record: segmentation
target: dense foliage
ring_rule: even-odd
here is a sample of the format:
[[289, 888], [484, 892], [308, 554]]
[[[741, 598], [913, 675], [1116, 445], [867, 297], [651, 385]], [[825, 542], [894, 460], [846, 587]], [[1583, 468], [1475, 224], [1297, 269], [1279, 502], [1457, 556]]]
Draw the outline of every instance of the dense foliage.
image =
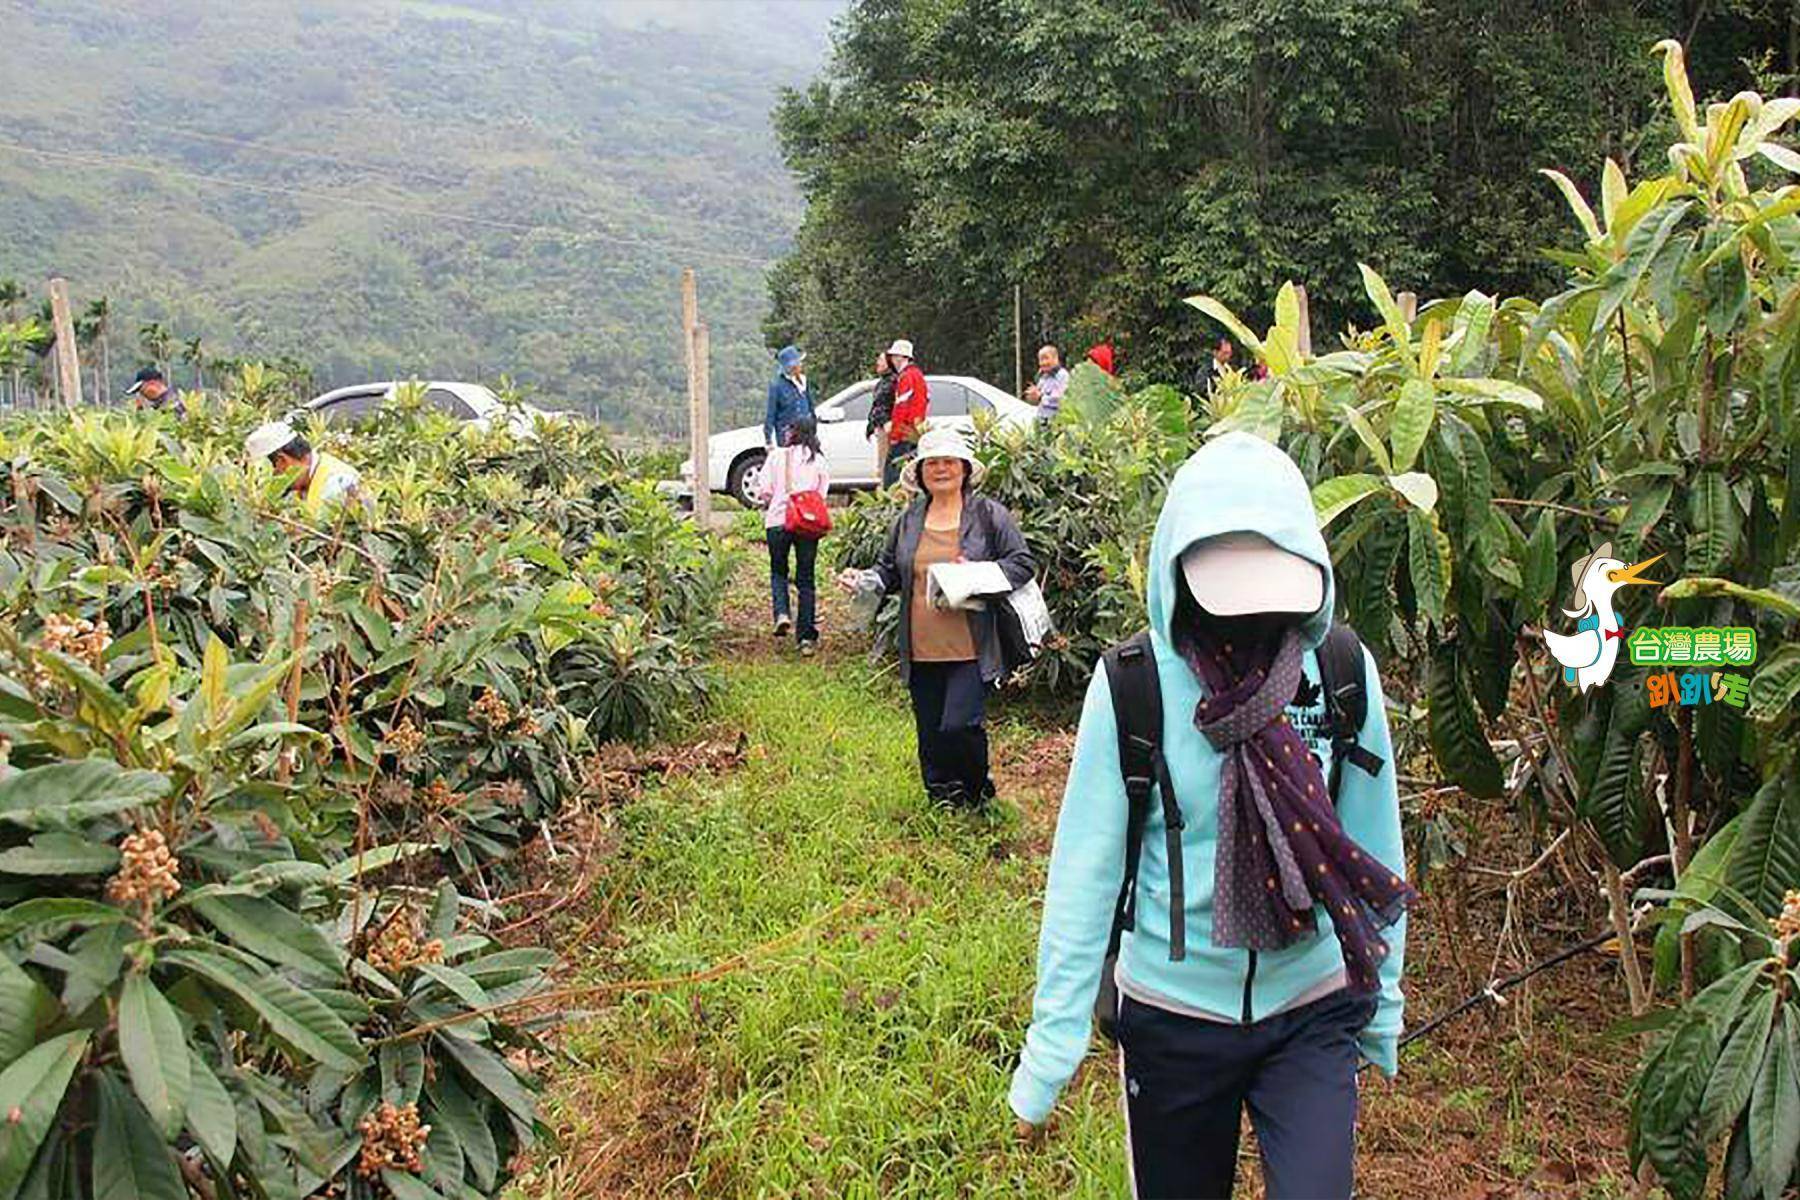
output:
[[[617, 428], [667, 433], [683, 428], [685, 381], [679, 330], [679, 270], [696, 267], [713, 351], [711, 390], [721, 413], [757, 414], [771, 361], [760, 334], [766, 264], [787, 244], [798, 209], [765, 118], [780, 85], [801, 80], [820, 62], [831, 7], [804, 0], [689, 5], [597, 4], [581, 0], [289, 4], [273, 0], [224, 5], [181, 0], [159, 5], [26, 5], [0, 49], [0, 73], [11, 79], [0, 159], [0, 275], [37, 282], [53, 271], [69, 277], [77, 306], [113, 295], [110, 394], [140, 365], [138, 330], [154, 323], [175, 340], [155, 358], [191, 387], [185, 344], [197, 335], [210, 353], [263, 359], [300, 355], [325, 387], [388, 378], [492, 379], [509, 370], [548, 405], [590, 411]], [[53, 86], [74, 78], [108, 81], [103, 88]]]
[[537, 1133], [521, 1002], [543, 991], [551, 952], [501, 947], [488, 933], [507, 858], [527, 831], [582, 788], [585, 759], [599, 740], [660, 729], [705, 696], [716, 590], [729, 563], [629, 473], [590, 426], [548, 425], [531, 441], [466, 436], [414, 397], [354, 436], [315, 430], [358, 462], [375, 503], [309, 520], [283, 493], [286, 482], [241, 469], [239, 444], [255, 406], [191, 395], [173, 418], [91, 414], [0, 425], [12, 485], [0, 509], [0, 746], [0, 1105], [14, 1114], [0, 1146], [0, 1195], [178, 1200], [190, 1190], [223, 1197], [450, 1197], [495, 1195], [514, 1153]]
[[1534, 168], [1583, 161], [1599, 149], [1629, 165], [1654, 99], [1654, 72], [1638, 51], [1670, 28], [1687, 30], [1717, 87], [1748, 80], [1740, 59], [1792, 74], [1795, 42], [1781, 6], [1599, 3], [1579, 7], [1536, 0], [971, 0], [860, 0], [843, 23], [830, 69], [805, 90], [788, 94], [776, 116], [784, 149], [809, 203], [797, 250], [772, 277], [771, 338], [805, 340], [834, 374], [899, 332], [914, 339], [927, 366], [1011, 379], [1013, 284], [1024, 285], [1027, 338], [1051, 337], [1077, 349], [1110, 337], [1146, 379], [1188, 380], [1215, 331], [1182, 317], [1178, 297], [1202, 290], [1242, 309], [1263, 306], [1284, 279], [1306, 284], [1322, 328], [1335, 328], [1361, 307], [1358, 259], [1430, 293], [1457, 294], [1472, 286], [1528, 295], [1553, 284], [1539, 250], [1559, 235], [1553, 197], [1535, 184]]

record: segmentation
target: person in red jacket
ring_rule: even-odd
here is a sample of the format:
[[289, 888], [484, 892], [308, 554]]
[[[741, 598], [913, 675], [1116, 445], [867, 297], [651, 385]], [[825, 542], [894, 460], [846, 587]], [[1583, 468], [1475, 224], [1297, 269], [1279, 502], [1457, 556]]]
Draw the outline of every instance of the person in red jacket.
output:
[[913, 345], [908, 339], [896, 339], [887, 351], [888, 358], [897, 375], [894, 390], [894, 402], [890, 420], [890, 443], [883, 484], [890, 487], [898, 480], [905, 462], [916, 451], [918, 439], [924, 431], [929, 409], [929, 390], [925, 377], [913, 358]]

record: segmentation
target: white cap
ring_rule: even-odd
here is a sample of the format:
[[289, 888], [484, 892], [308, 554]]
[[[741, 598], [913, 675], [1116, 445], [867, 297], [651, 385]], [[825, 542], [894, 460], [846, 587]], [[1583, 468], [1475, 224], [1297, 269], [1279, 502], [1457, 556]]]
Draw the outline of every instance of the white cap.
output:
[[890, 355], [904, 357], [910, 360], [914, 357], [913, 343], [906, 339], [896, 339], [885, 352]]
[[285, 421], [274, 421], [261, 425], [246, 438], [244, 445], [246, 456], [253, 460], [264, 460], [293, 441], [298, 436], [295, 429]]
[[1193, 544], [1181, 555], [1181, 567], [1190, 591], [1203, 610], [1215, 616], [1235, 616], [1259, 613], [1292, 613], [1309, 615], [1319, 611], [1325, 599], [1325, 580], [1321, 567], [1251, 531], [1214, 536]]

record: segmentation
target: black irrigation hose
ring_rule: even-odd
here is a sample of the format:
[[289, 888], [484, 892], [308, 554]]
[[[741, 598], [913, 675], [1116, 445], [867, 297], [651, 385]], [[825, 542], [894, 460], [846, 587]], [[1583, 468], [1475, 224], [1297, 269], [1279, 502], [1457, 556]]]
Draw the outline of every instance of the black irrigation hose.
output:
[[[1398, 1043], [1400, 1048], [1428, 1036], [1447, 1023], [1459, 1017], [1483, 1002], [1497, 1000], [1501, 994], [1529, 980], [1539, 974], [1588, 951], [1596, 949], [1617, 936], [1613, 931], [1609, 930], [1564, 949], [1524, 971], [1489, 985], [1456, 1006], [1402, 1037]], [[1365, 1061], [1358, 1070], [1365, 1070], [1374, 1064]]]

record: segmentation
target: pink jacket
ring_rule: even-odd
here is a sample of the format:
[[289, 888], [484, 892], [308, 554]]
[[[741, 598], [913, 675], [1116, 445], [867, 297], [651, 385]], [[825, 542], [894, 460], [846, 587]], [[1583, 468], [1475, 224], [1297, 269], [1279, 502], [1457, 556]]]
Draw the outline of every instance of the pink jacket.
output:
[[788, 446], [770, 453], [765, 470], [765, 485], [768, 496], [765, 511], [765, 528], [785, 528], [789, 496], [798, 492], [813, 491], [828, 494], [830, 481], [829, 470], [824, 458], [798, 446]]

